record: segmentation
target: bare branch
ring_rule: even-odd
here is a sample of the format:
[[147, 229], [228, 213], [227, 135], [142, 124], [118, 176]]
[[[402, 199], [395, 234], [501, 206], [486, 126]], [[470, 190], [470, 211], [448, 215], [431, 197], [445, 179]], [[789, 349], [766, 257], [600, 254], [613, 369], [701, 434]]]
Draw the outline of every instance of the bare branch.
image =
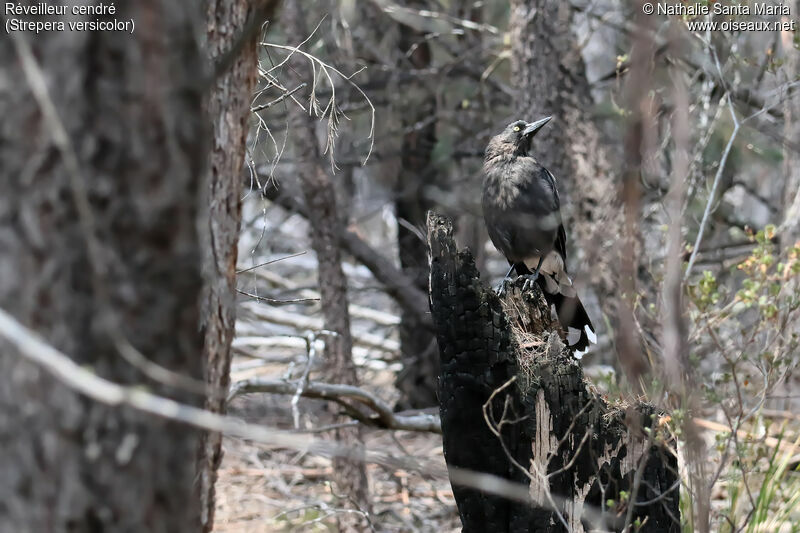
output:
[[281, 261], [300, 256], [305, 255], [308, 251], [304, 251], [275, 259], [261, 263], [257, 265], [250, 267], [241, 269], [236, 271], [236, 274], [240, 274], [268, 265]]
[[734, 142], [741, 126], [741, 124], [737, 119], [732, 103], [728, 100], [729, 107], [732, 119], [734, 123], [734, 128], [729, 139], [719, 163], [709, 196], [707, 201], [690, 258], [683, 278], [684, 282], [688, 280], [697, 255], [714, 201], [716, 196], [716, 192], [721, 181], [724, 170]]
[[289, 90], [279, 97], [267, 103], [251, 108], [251, 112], [256, 112], [267, 109], [289, 97], [301, 89], [307, 86], [307, 82], [304, 82], [299, 85], [293, 89]]
[[261, 296], [254, 294], [248, 292], [237, 288], [236, 291], [241, 294], [249, 297], [259, 302], [265, 302], [271, 304], [276, 305], [311, 302], [320, 300], [317, 298], [303, 298], [284, 300], [277, 299]]
[[[196, 407], [153, 394], [139, 386], [123, 386], [105, 379], [77, 364], [70, 358], [47, 343], [37, 334], [24, 326], [4, 310], [0, 309], [0, 339], [4, 339], [17, 349], [20, 356], [40, 366], [69, 388], [94, 400], [112, 406], [124, 405], [145, 413], [198, 428], [276, 446], [306, 451], [327, 457], [339, 456], [354, 457], [353, 445], [342, 445], [267, 426], [247, 423], [232, 417], [221, 415]], [[386, 404], [372, 395], [358, 388], [339, 385], [327, 385], [322, 397], [329, 397], [331, 387], [341, 392], [340, 398], [350, 397], [382, 414], [382, 419], [387, 420], [394, 418], [398, 427], [391, 429], [405, 429], [437, 433], [438, 417], [434, 415], [403, 416], [394, 414]], [[400, 459], [378, 451], [366, 449], [365, 461], [414, 470], [445, 478], [448, 474], [441, 465]], [[286, 394], [293, 394], [295, 389], [292, 383], [283, 381]], [[496, 478], [504, 493], [509, 489], [507, 480]], [[483, 488], [482, 481], [476, 487], [491, 493], [495, 483], [489, 483], [489, 488]], [[316, 390], [317, 384], [311, 383], [307, 390]], [[14, 355], [14, 351], [5, 350], [7, 354]], [[518, 488], [526, 490], [522, 484]]]
[[[297, 381], [254, 379], [237, 382], [232, 387], [229, 398], [248, 393], [265, 393], [295, 395], [299, 389], [302, 397], [330, 400], [349, 408], [348, 413], [366, 425], [383, 429], [441, 433], [439, 417], [431, 414], [404, 415], [393, 412], [392, 408], [382, 400], [370, 392], [355, 386], [308, 381], [299, 388]], [[370, 416], [364, 415], [354, 407], [365, 407], [374, 413]]]
[[[370, 141], [369, 149], [362, 163], [366, 164], [374, 145], [375, 108], [368, 96], [352, 79], [355, 75], [364, 70], [365, 66], [348, 76], [335, 67], [323, 61], [319, 58], [301, 49], [313, 36], [321, 24], [322, 19], [315, 29], [297, 46], [282, 45], [266, 42], [258, 43], [264, 47], [287, 51], [288, 53], [282, 61], [265, 72], [264, 76], [270, 79], [272, 72], [284, 66], [294, 54], [298, 54], [307, 60], [310, 64], [312, 76], [311, 92], [308, 110], [309, 115], [316, 116], [321, 120], [327, 118], [328, 126], [327, 144], [324, 153], [330, 153], [332, 166], [334, 162], [334, 145], [338, 130], [338, 124], [341, 116], [344, 116], [337, 103], [336, 96], [336, 86], [331, 71], [357, 91], [363, 98], [370, 108], [370, 129], [367, 137]], [[330, 87], [331, 94], [324, 108], [320, 108], [317, 98], [318, 80], [317, 67]]]

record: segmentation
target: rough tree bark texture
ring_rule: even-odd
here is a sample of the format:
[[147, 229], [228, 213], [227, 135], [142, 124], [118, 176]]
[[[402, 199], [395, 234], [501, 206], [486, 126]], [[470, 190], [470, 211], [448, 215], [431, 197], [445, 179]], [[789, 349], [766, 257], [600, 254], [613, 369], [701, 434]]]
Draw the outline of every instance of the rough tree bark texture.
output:
[[[325, 336], [325, 349], [326, 381], [355, 386], [358, 382], [352, 357], [352, 341], [348, 308], [347, 281], [342, 269], [339, 242], [341, 227], [333, 186], [327, 174], [320, 164], [321, 156], [314, 130], [313, 119], [305, 114], [305, 110], [294, 108], [292, 125], [293, 141], [298, 154], [303, 154], [297, 165], [298, 174], [303, 190], [311, 224], [311, 242], [319, 263], [318, 278], [325, 329], [338, 334]], [[334, 461], [334, 475], [337, 487], [337, 493], [348, 498], [340, 504], [346, 507], [354, 506], [364, 512], [369, 512], [368, 485], [364, 463], [355, 458], [337, 457]], [[362, 516], [352, 513], [341, 513], [338, 518], [341, 531], [357, 531], [368, 530]], [[334, 434], [337, 440], [352, 444], [355, 449], [362, 444], [361, 426], [337, 429]]]
[[[122, 357], [116, 343], [127, 341], [156, 364], [200, 381], [202, 374], [202, 336], [198, 328], [202, 272], [197, 220], [201, 179], [206, 170], [206, 131], [198, 75], [204, 68], [197, 37], [204, 22], [200, 3], [159, 0], [116, 3], [118, 20], [135, 19], [137, 32], [45, 32], [35, 35], [17, 33], [0, 40], [0, 60], [4, 66], [0, 129], [0, 306], [79, 364], [114, 382], [147, 386], [161, 394], [199, 405], [203, 398], [149, 380]], [[103, 406], [74, 393], [0, 340], [0, 502], [0, 532], [198, 531], [199, 507], [193, 488], [198, 432], [125, 408]], [[29, 83], [38, 70], [41, 66], [43, 84]], [[52, 98], [56, 118], [42, 102]], [[27, 56], [23, 38], [33, 48]], [[23, 69], [22, 56], [33, 62]]]
[[[425, 187], [432, 184], [436, 173], [431, 160], [436, 140], [436, 122], [430, 118], [436, 115], [436, 95], [421, 83], [405, 85], [402, 120], [404, 131], [401, 152], [401, 165], [395, 188], [395, 216], [407, 223], [398, 225], [398, 248], [401, 267], [414, 281], [416, 287], [428, 293], [428, 271], [426, 259], [426, 244], [419, 234], [407, 225], [417, 228], [424, 227], [427, 210], [432, 207], [424, 194]], [[437, 348], [433, 332], [421, 327], [418, 314], [402, 310], [399, 332], [404, 363], [403, 370], [397, 381], [397, 387], [404, 395], [398, 403], [400, 409], [426, 408], [437, 404], [436, 389], [436, 377], [439, 373]], [[421, 70], [429, 67], [431, 62], [430, 47], [423, 34], [405, 25], [400, 25], [400, 53], [403, 63], [409, 62], [412, 68]]]
[[[208, 0], [206, 13], [208, 55], [213, 65], [224, 61], [232, 50], [241, 47], [236, 56], [214, 82], [207, 101], [208, 116], [213, 120], [213, 139], [208, 177], [208, 241], [205, 245], [206, 292], [203, 317], [205, 337], [203, 357], [206, 362], [206, 379], [209, 391], [205, 407], [214, 412], [225, 413], [225, 399], [228, 388], [231, 357], [230, 346], [234, 335], [236, 266], [241, 213], [242, 181], [240, 175], [245, 156], [245, 146], [250, 105], [257, 77], [257, 19], [270, 20], [279, 4], [279, 0]], [[214, 484], [222, 455], [220, 434], [207, 434], [201, 444], [199, 463], [198, 488], [201, 500], [201, 520], [204, 532], [213, 528], [214, 500]]]
[[[511, 286], [503, 300], [481, 282], [470, 252], [456, 250], [450, 220], [430, 213], [428, 220], [428, 236], [431, 258], [431, 307], [437, 330], [442, 370], [439, 387], [444, 450], [448, 466], [488, 473], [529, 486], [530, 503], [515, 502], [471, 488], [453, 486], [464, 532], [547, 532], [603, 530], [623, 531], [627, 520], [641, 520], [641, 532], [680, 532], [677, 459], [667, 448], [660, 431], [641, 428], [655, 428], [658, 420], [650, 406], [640, 405], [623, 410], [611, 407], [587, 388], [580, 365], [559, 340], [546, 303], [538, 288], [523, 292], [521, 278]], [[623, 490], [635, 495], [633, 508], [621, 494]], [[609, 500], [615, 501], [613, 508], [606, 507]]]
[[[571, 29], [574, 10], [569, 4], [555, 0], [512, 0], [511, 7], [510, 29], [512, 48], [512, 81], [519, 92], [516, 107], [525, 119], [530, 121], [549, 115], [554, 115], [554, 122], [535, 138], [536, 150], [545, 165], [565, 186], [564, 197], [576, 203], [573, 212], [577, 215], [593, 209], [598, 200], [578, 190], [573, 191], [580, 180], [591, 177], [601, 180], [600, 185], [582, 184], [587, 187], [601, 187], [610, 167], [601, 133], [590, 117], [594, 104], [586, 78], [585, 67], [580, 51], [580, 44], [574, 37]], [[607, 191], [597, 191], [606, 196]]]
[[[310, 225], [311, 243], [318, 259], [318, 280], [325, 328], [337, 334], [325, 336], [326, 382], [354, 385], [358, 382], [352, 356], [352, 341], [348, 306], [347, 283], [341, 264], [340, 236], [342, 232], [342, 222], [338, 213], [334, 186], [323, 166], [323, 159], [315, 132], [316, 120], [309, 116], [304, 109], [290, 105], [291, 138], [297, 159], [297, 174], [304, 197]], [[371, 510], [365, 464], [357, 457], [336, 457], [333, 462], [336, 493], [345, 497], [337, 504], [344, 507], [355, 508], [367, 513]], [[288, 32], [298, 40], [305, 38], [307, 31], [297, 4], [291, 3], [286, 6], [285, 16]], [[337, 515], [340, 531], [364, 531], [369, 529], [364, 517], [358, 513], [344, 512]], [[362, 444], [361, 427], [347, 427], [334, 430], [337, 441], [353, 444], [354, 456]], [[295, 62], [295, 72], [305, 72], [306, 63]], [[294, 79], [294, 87], [306, 80]]]
[[[573, 270], [596, 292], [604, 312], [616, 330], [620, 329], [616, 321], [620, 308], [628, 304], [619, 301], [619, 266], [621, 262], [619, 240], [623, 226], [619, 173], [614, 169], [608, 149], [603, 142], [603, 133], [592, 117], [594, 106], [578, 41], [572, 33], [573, 9], [569, 3], [556, 0], [512, 0], [510, 18], [512, 81], [518, 91], [517, 108], [521, 119], [532, 120], [550, 115], [555, 119], [534, 141], [535, 153], [556, 178], [562, 199], [562, 207], [570, 239], [578, 245], [571, 250]], [[633, 384], [646, 369], [646, 361], [642, 358], [622, 362]], [[600, 317], [593, 317], [595, 325], [603, 326]], [[579, 268], [580, 263], [592, 268]]]

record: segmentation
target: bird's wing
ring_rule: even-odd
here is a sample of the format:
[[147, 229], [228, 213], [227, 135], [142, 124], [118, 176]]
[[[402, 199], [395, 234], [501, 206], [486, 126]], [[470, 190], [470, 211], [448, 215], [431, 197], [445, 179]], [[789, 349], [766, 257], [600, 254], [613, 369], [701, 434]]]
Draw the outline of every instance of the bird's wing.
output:
[[514, 180], [519, 188], [519, 194], [515, 202], [515, 216], [524, 215], [532, 217], [536, 224], [529, 224], [540, 230], [555, 232], [561, 223], [560, 202], [554, 178], [549, 171], [532, 158], [523, 158], [513, 171], [519, 175]]
[[564, 270], [568, 273], [567, 264], [566, 235], [564, 225], [560, 223], [555, 243], [555, 250], [561, 255], [564, 265]]
[[543, 180], [545, 181], [552, 191], [554, 198], [554, 202], [556, 209], [560, 209], [560, 200], [556, 184], [555, 178], [551, 172], [545, 167], [541, 167], [541, 171]]

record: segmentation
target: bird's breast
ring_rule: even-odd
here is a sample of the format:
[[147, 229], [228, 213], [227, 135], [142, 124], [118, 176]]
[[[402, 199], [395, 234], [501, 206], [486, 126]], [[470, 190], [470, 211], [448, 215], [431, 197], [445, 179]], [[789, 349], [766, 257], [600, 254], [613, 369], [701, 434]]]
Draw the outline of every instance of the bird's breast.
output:
[[521, 187], [511, 180], [501, 178], [497, 179], [490, 178], [485, 182], [483, 193], [483, 203], [484, 207], [488, 206], [501, 211], [511, 209], [519, 199], [521, 194]]

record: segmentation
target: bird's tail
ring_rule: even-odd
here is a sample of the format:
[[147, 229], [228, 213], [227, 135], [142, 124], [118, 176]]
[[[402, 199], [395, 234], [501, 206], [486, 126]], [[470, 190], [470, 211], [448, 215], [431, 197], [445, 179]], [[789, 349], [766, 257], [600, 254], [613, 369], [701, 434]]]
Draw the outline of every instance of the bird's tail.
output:
[[[590, 344], [596, 342], [595, 329], [587, 313], [574, 288], [571, 280], [565, 271], [562, 269], [554, 272], [546, 272], [542, 270], [536, 280], [550, 306], [554, 306], [562, 328], [566, 333], [568, 345], [575, 351], [584, 352]], [[517, 263], [513, 265], [519, 275], [530, 274], [532, 273], [524, 263]]]
[[[588, 348], [590, 342], [595, 342], [595, 329], [583, 305], [578, 296], [568, 296], [559, 292], [551, 293], [546, 290], [545, 274], [536, 279], [542, 290], [549, 305], [554, 305], [561, 326], [567, 333], [567, 342], [573, 350], [583, 352]], [[592, 337], [591, 341], [589, 337], [590, 333]]]

